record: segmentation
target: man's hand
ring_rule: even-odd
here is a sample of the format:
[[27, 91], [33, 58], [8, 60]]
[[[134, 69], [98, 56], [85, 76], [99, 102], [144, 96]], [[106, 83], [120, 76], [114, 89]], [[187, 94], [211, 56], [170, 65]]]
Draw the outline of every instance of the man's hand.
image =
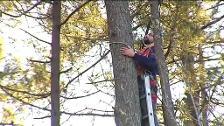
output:
[[133, 49], [131, 48], [126, 47], [122, 47], [120, 50], [121, 54], [128, 57], [134, 57], [135, 53]]

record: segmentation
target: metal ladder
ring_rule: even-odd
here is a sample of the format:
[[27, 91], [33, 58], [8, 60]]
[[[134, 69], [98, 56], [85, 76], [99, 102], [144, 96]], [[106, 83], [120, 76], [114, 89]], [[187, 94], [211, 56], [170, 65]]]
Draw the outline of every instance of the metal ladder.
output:
[[150, 79], [150, 75], [147, 73], [145, 73], [144, 76], [145, 83], [145, 87], [146, 101], [148, 113], [148, 119], [150, 126], [155, 126], [154, 117], [153, 107], [152, 102], [151, 94]]

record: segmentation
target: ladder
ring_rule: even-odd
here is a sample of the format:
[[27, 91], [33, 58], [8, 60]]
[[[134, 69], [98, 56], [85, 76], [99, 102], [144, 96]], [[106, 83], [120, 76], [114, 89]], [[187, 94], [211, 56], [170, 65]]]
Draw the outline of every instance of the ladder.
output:
[[150, 79], [150, 75], [147, 73], [145, 73], [144, 76], [145, 83], [145, 87], [146, 101], [148, 113], [148, 119], [150, 126], [155, 126], [154, 117], [153, 108], [151, 94]]

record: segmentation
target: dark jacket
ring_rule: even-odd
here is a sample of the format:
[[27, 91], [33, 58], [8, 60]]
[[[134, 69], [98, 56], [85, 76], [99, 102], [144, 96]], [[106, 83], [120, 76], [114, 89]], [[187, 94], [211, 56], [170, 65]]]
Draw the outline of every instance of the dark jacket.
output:
[[152, 76], [156, 77], [154, 76], [158, 75], [158, 66], [155, 54], [155, 47], [150, 48], [152, 49], [142, 50], [141, 52], [137, 53], [136, 52], [133, 58], [135, 60], [137, 67], [138, 65], [142, 68], [146, 70], [151, 71], [149, 72], [153, 75]]

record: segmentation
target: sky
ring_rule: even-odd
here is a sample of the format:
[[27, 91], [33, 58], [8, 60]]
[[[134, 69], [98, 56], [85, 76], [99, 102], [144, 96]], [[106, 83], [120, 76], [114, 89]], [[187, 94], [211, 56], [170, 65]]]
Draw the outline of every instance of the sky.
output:
[[[25, 70], [27, 66], [27, 58], [32, 58], [37, 59], [41, 57], [34, 49], [32, 46], [27, 46], [29, 35], [24, 32], [20, 30], [20, 28], [24, 29], [38, 36], [42, 36], [40, 38], [50, 42], [52, 37], [47, 35], [41, 31], [41, 28], [37, 27], [36, 22], [31, 20], [27, 21], [27, 19], [22, 19], [23, 21], [19, 23], [18, 27], [12, 28], [7, 27], [4, 31], [2, 31], [0, 36], [3, 38], [4, 42], [3, 46], [4, 52], [5, 60], [8, 59], [8, 55], [12, 55], [16, 57], [21, 63]], [[64, 104], [65, 108], [66, 107], [71, 109], [67, 112], [75, 112], [81, 109], [87, 105], [92, 108], [96, 108], [100, 109], [111, 110], [112, 107], [106, 104], [113, 104], [113, 97], [108, 97], [102, 94], [98, 94], [100, 95], [88, 97], [83, 100], [71, 101]], [[115, 126], [113, 117], [98, 117], [84, 116], [70, 117], [64, 114], [61, 118], [61, 123], [63, 123], [63, 126], [74, 126], [74, 124], [78, 126], [103, 126], [107, 123], [107, 126]], [[21, 117], [24, 121], [24, 126], [39, 126], [40, 124], [46, 126], [50, 126], [50, 118], [40, 120], [35, 118], [47, 115], [47, 113], [43, 114], [40, 114], [40, 110], [26, 106], [28, 108], [23, 113], [18, 115], [17, 117]], [[95, 72], [100, 72], [102, 65], [107, 68], [103, 70], [109, 70], [110, 66], [106, 61], [102, 61], [100, 64], [96, 65]], [[91, 59], [82, 59], [81, 63], [86, 63], [86, 67], [93, 63], [100, 58], [99, 56]], [[84, 84], [88, 82], [87, 75], [91, 75], [92, 69], [84, 75], [79, 79], [79, 84]], [[76, 94], [78, 90], [80, 93], [84, 90], [95, 90], [91, 88], [93, 86], [85, 85], [76, 90]], [[16, 110], [16, 106], [9, 104], [0, 102], [0, 113], [1, 113], [1, 108], [11, 106], [12, 109]], [[86, 54], [89, 55], [99, 53], [98, 48], [100, 47], [95, 47]], [[0, 71], [4, 71], [4, 62], [0, 64]], [[1, 29], [2, 28], [6, 27], [4, 24], [0, 24]], [[84, 70], [85, 66], [79, 70], [81, 71]], [[43, 103], [36, 102], [36, 105]], [[16, 40], [16, 42], [13, 42], [14, 37]], [[3, 115], [0, 114], [0, 120]], [[6, 22], [9, 24], [14, 22]], [[47, 46], [46, 44], [42, 46]], [[69, 118], [68, 122], [66, 120]]]

